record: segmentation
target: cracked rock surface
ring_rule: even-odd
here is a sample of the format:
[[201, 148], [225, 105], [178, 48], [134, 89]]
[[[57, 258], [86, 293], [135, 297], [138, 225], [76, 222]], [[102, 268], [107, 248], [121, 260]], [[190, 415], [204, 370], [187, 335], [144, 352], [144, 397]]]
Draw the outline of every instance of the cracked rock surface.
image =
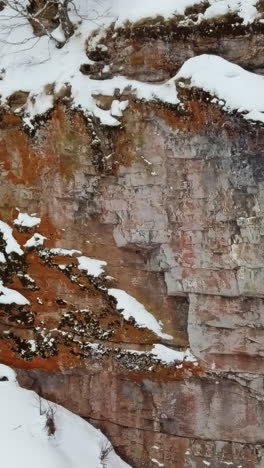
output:
[[[20, 382], [77, 413], [105, 431], [120, 455], [136, 468], [205, 468], [260, 468], [264, 466], [264, 396], [263, 392], [264, 354], [264, 125], [247, 122], [235, 113], [226, 113], [199, 89], [178, 89], [181, 106], [139, 101], [127, 89], [120, 98], [130, 101], [119, 127], [105, 127], [95, 119], [86, 118], [59, 102], [30, 136], [24, 129], [19, 116], [4, 110], [0, 117], [0, 219], [12, 226], [17, 210], [38, 215], [42, 223], [34, 230], [13, 227], [13, 236], [24, 247], [36, 231], [47, 239], [44, 247], [25, 248], [22, 255], [6, 255], [0, 266], [1, 277], [6, 287], [16, 289], [30, 302], [26, 305], [0, 304], [0, 360], [18, 369]], [[195, 38], [168, 25], [150, 42], [152, 28], [148, 25], [118, 32], [118, 46], [108, 41], [112, 77], [123, 67], [123, 73], [132, 78], [159, 82], [175, 74], [186, 58], [199, 53], [216, 53], [256, 72], [263, 73], [262, 47], [264, 26], [231, 28], [229, 22], [222, 27], [221, 40], [198, 27]], [[116, 300], [105, 292], [112, 287], [122, 289], [141, 302], [162, 326], [169, 339], [159, 337], [147, 328], [137, 326], [132, 318], [125, 320], [117, 307]], [[98, 277], [86, 275], [78, 269], [77, 255], [46, 254], [49, 250], [61, 246], [107, 262], [107, 272]], [[190, 348], [197, 361], [168, 364], [154, 358], [150, 351], [156, 343], [180, 351]], [[98, 96], [99, 105], [110, 108], [114, 97]], [[0, 235], [0, 253], [6, 249], [5, 239]]]

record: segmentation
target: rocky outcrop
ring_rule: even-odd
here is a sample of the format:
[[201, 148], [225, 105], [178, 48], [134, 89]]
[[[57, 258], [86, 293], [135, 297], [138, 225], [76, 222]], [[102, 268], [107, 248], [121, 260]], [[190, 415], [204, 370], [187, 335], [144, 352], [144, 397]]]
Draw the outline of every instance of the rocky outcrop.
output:
[[[36, 122], [34, 135], [23, 128], [20, 118], [6, 111], [1, 114], [0, 147], [1, 168], [0, 201], [0, 217], [10, 225], [16, 216], [15, 208], [40, 216], [41, 222], [37, 229], [14, 227], [14, 237], [23, 247], [36, 231], [47, 237], [45, 249], [59, 248], [74, 249], [108, 263], [106, 274], [96, 279], [79, 272], [76, 255], [43, 254], [43, 248], [25, 249], [22, 257], [9, 256], [1, 267], [5, 285], [18, 291], [30, 301], [30, 306], [1, 305], [0, 323], [1, 337], [0, 360], [19, 368], [20, 382], [76, 412], [105, 431], [122, 457], [136, 467], [199, 468], [206, 466], [243, 468], [262, 467], [264, 462], [263, 399], [263, 278], [264, 160], [263, 149], [264, 133], [262, 124], [246, 122], [238, 113], [226, 113], [203, 90], [179, 88], [180, 105], [138, 101], [128, 90], [115, 92], [118, 97], [129, 102], [120, 127], [105, 127], [95, 119], [83, 116], [62, 103]], [[181, 38], [182, 29], [166, 34], [172, 23], [165, 25], [154, 41], [147, 26], [118, 32], [117, 49], [109, 42], [113, 75], [122, 67], [128, 76], [151, 81], [163, 80], [174, 74], [185, 58], [202, 51], [217, 53], [255, 70], [261, 70], [262, 24], [257, 29], [239, 26], [239, 33], [228, 31], [228, 25], [222, 26], [221, 41], [199, 29], [199, 35]], [[123, 289], [143, 304], [163, 326], [165, 338], [122, 317], [115, 301], [105, 291], [112, 287]], [[165, 363], [151, 357], [152, 344], [162, 344], [173, 350], [191, 349], [198, 362]], [[114, 96], [98, 96], [98, 106], [110, 109]], [[242, 40], [247, 56], [239, 48]], [[32, 339], [38, 344], [29, 347]]]
[[[161, 18], [152, 18], [133, 24], [127, 24], [125, 28], [111, 30], [97, 42], [92, 38], [88, 42], [87, 53], [88, 57], [95, 61], [97, 66], [93, 65], [90, 71], [90, 76], [105, 78], [115, 75], [121, 74], [133, 79], [139, 79], [146, 82], [159, 82], [170, 79], [189, 58], [205, 53], [218, 55], [255, 73], [263, 74], [263, 57], [264, 27], [262, 21], [244, 26], [241, 19], [235, 13], [217, 18], [213, 18], [209, 21], [197, 22], [197, 15], [191, 15], [183, 24], [176, 18], [166, 22]], [[103, 71], [106, 62], [109, 69]], [[102, 46], [107, 47], [106, 51]]]

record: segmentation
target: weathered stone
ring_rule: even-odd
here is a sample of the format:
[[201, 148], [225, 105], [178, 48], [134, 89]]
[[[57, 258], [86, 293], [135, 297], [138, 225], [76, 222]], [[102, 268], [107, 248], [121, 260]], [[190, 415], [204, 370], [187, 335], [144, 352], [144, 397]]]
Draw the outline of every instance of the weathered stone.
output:
[[264, 341], [263, 299], [251, 298], [231, 298], [215, 296], [198, 295], [192, 294], [190, 297], [188, 332], [191, 347], [194, 353], [213, 368], [218, 367], [227, 371], [263, 373]]
[[[263, 468], [264, 418], [263, 394], [264, 320], [264, 243], [264, 131], [262, 125], [252, 125], [236, 115], [225, 114], [200, 90], [183, 90], [178, 92], [184, 106], [167, 106], [159, 102], [138, 102], [127, 89], [124, 97], [130, 101], [119, 128], [107, 128], [60, 104], [36, 125], [34, 137], [23, 131], [19, 117], [3, 112], [0, 131], [0, 219], [11, 224], [16, 216], [15, 208], [41, 216], [40, 233], [47, 237], [47, 247], [61, 247], [79, 250], [85, 255], [108, 261], [106, 275], [97, 281], [79, 273], [75, 257], [44, 257], [39, 250], [28, 250], [20, 261], [10, 257], [1, 269], [5, 285], [16, 289], [30, 300], [31, 307], [0, 307], [1, 361], [19, 368], [19, 377], [23, 384], [64, 405], [105, 430], [122, 456], [135, 467], [196, 468], [212, 467]], [[104, 58], [111, 63], [109, 74], [124, 73], [128, 76], [151, 81], [160, 81], [172, 76], [187, 57], [200, 53], [216, 53], [249, 69], [263, 71], [263, 25], [247, 27], [240, 24], [230, 30], [230, 24], [220, 24], [215, 35], [207, 30], [186, 28], [186, 34], [170, 25], [159, 30], [159, 38], [154, 26], [118, 31], [116, 40], [108, 37], [109, 55], [89, 50], [98, 65], [82, 71], [99, 73]], [[171, 340], [161, 339], [145, 328], [139, 328], [131, 321], [125, 321], [105, 292], [106, 287], [122, 288], [141, 302], [163, 325], [163, 331], [172, 336]], [[160, 340], [175, 349], [190, 347], [199, 362], [193, 364], [186, 362], [169, 366], [154, 362], [146, 353]], [[33, 233], [14, 231], [17, 241], [23, 246]], [[110, 108], [113, 96], [97, 97], [102, 108]], [[22, 278], [27, 273], [33, 278], [34, 286]], [[32, 349], [28, 342], [35, 339], [38, 350]], [[128, 350], [145, 351], [142, 357]], [[97, 350], [89, 346], [90, 342], [99, 346]]]
[[[120, 453], [130, 462], [136, 462], [136, 466], [155, 467], [152, 457], [168, 468], [179, 467], [187, 468], [204, 466], [203, 460], [207, 461], [218, 468], [222, 468], [230, 463], [237, 468], [241, 465], [246, 468], [261, 466], [262, 455], [259, 449], [263, 443], [263, 431], [261, 422], [263, 418], [263, 390], [253, 393], [239, 383], [220, 376], [215, 378], [187, 379], [173, 382], [155, 381], [147, 377], [142, 379], [121, 375], [109, 374], [108, 370], [98, 369], [94, 367], [84, 372], [49, 373], [35, 370], [27, 372], [19, 371], [20, 380], [29, 387], [37, 388], [40, 392], [52, 399], [56, 398], [60, 403], [65, 404], [71, 409], [91, 421], [111, 435]], [[250, 445], [258, 440], [256, 448]], [[102, 390], [107, 388], [107, 394]]]

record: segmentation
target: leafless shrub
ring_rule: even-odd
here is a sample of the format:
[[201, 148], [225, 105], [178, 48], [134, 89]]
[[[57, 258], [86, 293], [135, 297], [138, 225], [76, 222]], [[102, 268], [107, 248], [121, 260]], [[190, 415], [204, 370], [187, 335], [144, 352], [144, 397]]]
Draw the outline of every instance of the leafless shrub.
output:
[[107, 440], [105, 440], [101, 445], [100, 459], [101, 467], [103, 468], [107, 468], [109, 454], [113, 451], [113, 447], [111, 443]]
[[45, 427], [47, 431], [49, 437], [55, 435], [56, 430], [55, 417], [56, 410], [55, 406], [53, 406], [49, 405], [49, 407], [46, 411], [45, 413], [46, 417], [46, 422]]
[[[95, 22], [100, 18], [109, 16], [109, 10], [101, 10], [100, 15], [91, 5], [91, 16], [84, 14], [77, 8], [75, 0], [31, 0], [28, 6], [23, 0], [0, 0], [0, 31], [1, 35], [0, 42], [9, 44], [8, 39], [10, 33], [13, 29], [22, 27], [30, 23], [33, 29], [33, 35], [18, 42], [18, 45], [24, 44], [28, 44], [28, 49], [33, 48], [36, 44], [41, 36], [45, 35], [56, 44], [57, 48], [62, 48], [65, 44], [75, 32], [76, 26], [71, 19], [71, 14], [73, 11], [79, 22], [86, 21], [90, 21]], [[53, 35], [53, 30], [57, 28], [60, 25], [63, 32], [64, 38], [60, 40]], [[5, 7], [9, 7], [10, 11], [9, 16], [2, 14]], [[10, 45], [17, 45], [13, 41]], [[89, 0], [87, 1], [90, 6]]]
[[[56, 429], [55, 417], [56, 411], [56, 407], [48, 402], [45, 402], [45, 405], [43, 405], [43, 400], [40, 395], [39, 397], [38, 395], [39, 401], [39, 411], [41, 416], [45, 415], [46, 420], [45, 423], [45, 430], [46, 430], [49, 437], [53, 435], [55, 435]], [[46, 403], [48, 403], [48, 407], [47, 408]]]

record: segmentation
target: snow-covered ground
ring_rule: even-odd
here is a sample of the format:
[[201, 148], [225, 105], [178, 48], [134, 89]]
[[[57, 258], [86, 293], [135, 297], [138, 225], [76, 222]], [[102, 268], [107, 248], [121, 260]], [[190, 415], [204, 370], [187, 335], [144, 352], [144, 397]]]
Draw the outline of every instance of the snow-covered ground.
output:
[[[122, 461], [111, 448], [111, 444], [102, 433], [76, 415], [62, 407], [39, 397], [36, 393], [22, 388], [17, 384], [15, 371], [4, 365], [0, 365], [0, 433], [1, 447], [0, 451], [1, 467], [6, 468], [129, 468], [129, 465]], [[103, 454], [109, 447], [109, 454], [102, 460]]]

